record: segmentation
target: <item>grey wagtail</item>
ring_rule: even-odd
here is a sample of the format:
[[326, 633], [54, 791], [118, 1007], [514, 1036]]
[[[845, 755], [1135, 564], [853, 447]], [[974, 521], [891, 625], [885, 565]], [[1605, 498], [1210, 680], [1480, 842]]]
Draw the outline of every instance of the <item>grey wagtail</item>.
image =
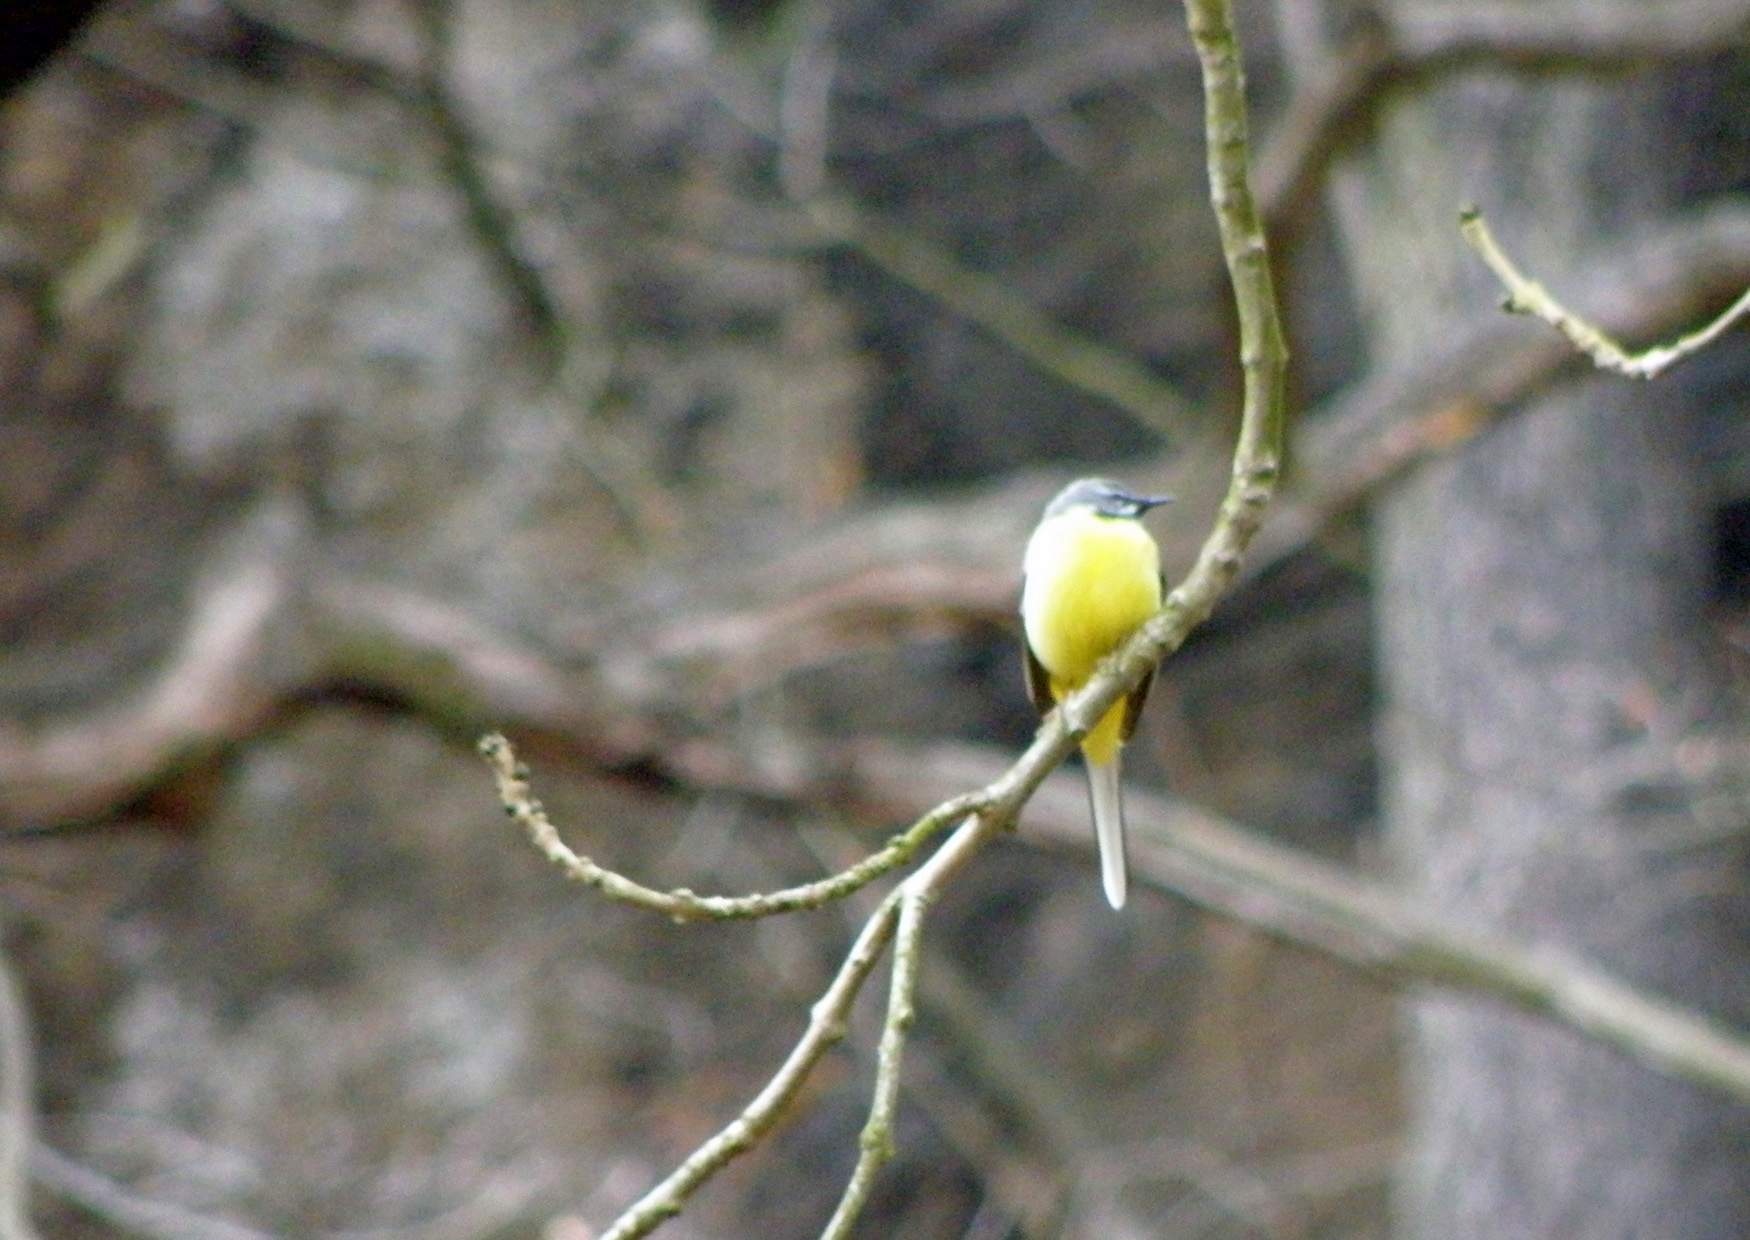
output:
[[[1043, 715], [1084, 684], [1104, 659], [1160, 607], [1163, 590], [1157, 545], [1139, 518], [1172, 497], [1136, 495], [1106, 479], [1086, 478], [1069, 484], [1048, 505], [1026, 548], [1021, 609], [1025, 638], [1025, 671], [1029, 696]], [[1114, 909], [1123, 907], [1127, 891], [1127, 871], [1120, 787], [1121, 746], [1133, 733], [1152, 680], [1153, 673], [1110, 710], [1082, 740], [1105, 895]]]

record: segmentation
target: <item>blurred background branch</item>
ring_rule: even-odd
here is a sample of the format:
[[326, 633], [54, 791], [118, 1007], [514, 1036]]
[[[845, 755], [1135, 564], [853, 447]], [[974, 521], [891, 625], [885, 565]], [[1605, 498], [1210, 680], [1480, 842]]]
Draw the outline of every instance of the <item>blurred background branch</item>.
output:
[[0, 952], [0, 1236], [7, 1240], [33, 1240], [38, 1235], [30, 1221], [30, 1161], [35, 1140], [35, 1072], [31, 1025], [21, 985], [9, 960]]
[[[905, 503], [875, 507], [770, 550], [756, 546], [675, 587], [665, 565], [597, 615], [573, 615], [559, 639], [516, 635], [454, 603], [350, 575], [302, 569], [295, 589], [285, 578], [300, 535], [282, 508], [264, 509], [253, 532], [216, 557], [208, 578], [224, 587], [201, 592], [178, 658], [167, 660], [133, 702], [106, 707], [101, 717], [0, 730], [0, 813], [14, 828], [97, 813], [139, 795], [190, 759], [243, 741], [286, 706], [345, 685], [410, 703], [465, 736], [490, 720], [563, 737], [600, 765], [671, 764], [685, 782], [689, 765], [713, 766], [708, 743], [691, 750], [650, 719], [708, 715], [720, 701], [855, 651], [1008, 622], [1014, 606], [1013, 549], [1053, 483], [1024, 477], [976, 498], [926, 507]], [[1300, 467], [1245, 569], [1255, 576], [1308, 546], [1335, 520], [1417, 463], [1455, 450], [1563, 373], [1573, 359], [1565, 343], [1479, 312], [1474, 326], [1406, 368], [1384, 370], [1332, 399], [1296, 436], [1292, 453]], [[1750, 278], [1750, 209], [1721, 202], [1630, 241], [1587, 267], [1575, 290], [1605, 330], [1629, 340], [1656, 339], [1711, 310]], [[1183, 531], [1174, 528], [1168, 563], [1188, 556]]]
[[1750, 29], [1750, 6], [1742, 0], [1684, 0], [1654, 7], [1557, 4], [1531, 8], [1491, 2], [1457, 7], [1389, 3], [1364, 6], [1358, 27], [1286, 110], [1285, 120], [1258, 156], [1258, 193], [1272, 232], [1292, 241], [1332, 162], [1345, 144], [1359, 139], [1392, 90], [1411, 90], [1419, 79], [1481, 65], [1527, 72], [1612, 73], [1658, 63], [1706, 58], [1740, 47]]

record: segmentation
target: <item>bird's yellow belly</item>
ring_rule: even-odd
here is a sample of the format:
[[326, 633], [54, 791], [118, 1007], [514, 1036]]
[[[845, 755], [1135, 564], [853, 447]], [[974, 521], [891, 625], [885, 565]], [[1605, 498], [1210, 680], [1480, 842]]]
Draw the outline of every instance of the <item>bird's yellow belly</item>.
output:
[[1078, 687], [1104, 658], [1160, 606], [1158, 552], [1149, 533], [1134, 523], [1087, 515], [1041, 531], [1045, 541], [1029, 548], [1023, 618], [1029, 644], [1060, 692]]

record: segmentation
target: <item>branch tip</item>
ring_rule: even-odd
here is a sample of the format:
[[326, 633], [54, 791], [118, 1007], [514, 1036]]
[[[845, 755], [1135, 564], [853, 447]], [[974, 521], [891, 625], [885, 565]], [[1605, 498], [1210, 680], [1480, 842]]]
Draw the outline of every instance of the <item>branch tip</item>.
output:
[[1481, 212], [1472, 207], [1460, 213], [1460, 234], [1508, 291], [1500, 304], [1505, 312], [1535, 316], [1559, 331], [1577, 351], [1590, 358], [1596, 367], [1633, 378], [1650, 379], [1711, 343], [1750, 312], [1750, 289], [1706, 325], [1665, 346], [1655, 346], [1633, 354], [1598, 327], [1569, 310], [1540, 283], [1525, 276], [1500, 247]]

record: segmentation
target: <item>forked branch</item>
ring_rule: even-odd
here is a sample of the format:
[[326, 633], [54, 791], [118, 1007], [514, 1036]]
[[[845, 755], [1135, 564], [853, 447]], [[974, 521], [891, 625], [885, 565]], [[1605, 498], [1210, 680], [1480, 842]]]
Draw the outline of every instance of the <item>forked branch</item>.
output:
[[613, 1224], [604, 1240], [634, 1240], [680, 1211], [687, 1196], [768, 1130], [829, 1045], [841, 1037], [850, 1005], [896, 932], [898, 939], [871, 1114], [863, 1132], [858, 1164], [824, 1236], [847, 1235], [891, 1151], [902, 1056], [912, 1015], [926, 910], [958, 872], [994, 837], [1011, 826], [1033, 792], [1118, 699], [1127, 694], [1208, 615], [1235, 580], [1279, 478], [1285, 423], [1283, 388], [1286, 357], [1263, 231], [1249, 185], [1247, 112], [1230, 0], [1185, 0], [1189, 26], [1202, 70], [1210, 189], [1239, 318], [1244, 397], [1229, 486], [1215, 522], [1189, 574], [1167, 597], [1161, 609], [1078, 691], [1047, 717], [1022, 757], [983, 789], [944, 801], [871, 861], [792, 892], [725, 900], [647, 888], [612, 873], [566, 849], [527, 789], [527, 776], [501, 738], [488, 737], [481, 747], [498, 776], [502, 800], [544, 852], [571, 875], [614, 896], [678, 917], [749, 916], [803, 907], [845, 894], [910, 857], [935, 829], [965, 819], [927, 862], [890, 894], [868, 921], [785, 1064], [749, 1106]]
[[1652, 379], [1679, 361], [1705, 348], [1750, 313], [1750, 288], [1746, 290], [1714, 320], [1666, 345], [1655, 346], [1634, 354], [1627, 351], [1600, 328], [1566, 308], [1543, 284], [1524, 275], [1498, 244], [1479, 209], [1468, 207], [1460, 215], [1461, 235], [1508, 290], [1502, 306], [1510, 313], [1533, 315], [1555, 328], [1579, 351], [1592, 359], [1596, 366], [1633, 378]]

